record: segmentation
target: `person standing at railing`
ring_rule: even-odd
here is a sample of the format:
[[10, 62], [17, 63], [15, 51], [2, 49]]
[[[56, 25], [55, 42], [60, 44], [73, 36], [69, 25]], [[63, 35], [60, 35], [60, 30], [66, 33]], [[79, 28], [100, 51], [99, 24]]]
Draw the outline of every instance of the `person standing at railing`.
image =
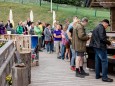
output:
[[22, 22], [23, 21], [19, 22], [17, 28], [16, 29], [16, 33], [19, 34], [23, 34], [23, 31]]
[[[39, 48], [41, 52], [42, 39], [42, 31], [43, 31], [41, 27], [41, 30], [39, 26], [38, 28], [38, 22], [36, 22], [36, 26], [35, 24], [34, 29], [35, 35], [38, 35], [39, 41]], [[41, 24], [40, 23], [40, 25], [41, 25]]]
[[31, 23], [31, 28], [29, 34], [31, 35], [35, 35], [34, 30], [34, 22]]
[[29, 33], [31, 28], [31, 23], [32, 23], [29, 17], [27, 20], [27, 28]]
[[5, 27], [7, 31], [7, 35], [9, 30], [11, 33], [11, 34], [15, 34], [16, 32], [13, 28], [13, 26], [11, 22], [10, 24], [10, 20], [8, 20], [6, 25], [5, 26]]
[[28, 35], [28, 30], [26, 26], [26, 22], [24, 22], [22, 23], [23, 33], [24, 35]]
[[3, 22], [0, 22], [0, 34], [6, 34], [6, 30], [4, 26]]
[[10, 29], [14, 27], [13, 26], [11, 22], [10, 24], [10, 20], [8, 20], [6, 25], [5, 26], [6, 29]]
[[41, 48], [42, 48], [43, 42], [43, 23], [42, 22], [38, 22], [38, 28], [40, 29], [40, 33], [38, 33], [42, 36], [39, 37], [39, 43]]

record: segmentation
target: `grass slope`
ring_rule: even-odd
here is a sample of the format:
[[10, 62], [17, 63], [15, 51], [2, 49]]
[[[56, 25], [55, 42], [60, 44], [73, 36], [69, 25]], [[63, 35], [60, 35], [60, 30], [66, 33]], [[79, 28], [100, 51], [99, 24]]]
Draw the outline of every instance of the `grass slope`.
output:
[[[15, 27], [19, 21], [25, 21], [29, 16], [30, 10], [33, 10], [34, 14], [34, 21], [36, 21], [40, 20], [46, 22], [48, 22], [52, 24], [52, 13], [50, 11], [50, 3], [42, 3], [42, 6], [39, 6], [39, 4], [28, 4], [30, 3], [26, 4], [12, 3], [8, 2], [4, 3], [5, 2], [0, 2], [0, 21], [4, 20], [5, 24], [8, 18], [9, 13], [9, 9], [12, 8], [13, 12], [13, 16], [15, 24]], [[87, 17], [89, 18], [89, 24], [87, 28], [89, 29], [87, 30], [90, 30], [94, 28], [98, 22], [105, 18], [109, 19], [110, 14], [109, 10], [103, 9], [97, 9], [97, 15], [95, 18], [95, 9], [91, 8], [81, 8], [79, 7], [77, 8], [73, 6], [65, 5], [59, 5], [59, 10], [57, 11], [57, 4], [53, 4], [53, 10], [55, 10], [56, 12], [58, 22], [59, 20], [63, 24], [65, 19], [69, 19], [71, 21], [73, 16], [77, 16], [76, 15], [80, 18]]]

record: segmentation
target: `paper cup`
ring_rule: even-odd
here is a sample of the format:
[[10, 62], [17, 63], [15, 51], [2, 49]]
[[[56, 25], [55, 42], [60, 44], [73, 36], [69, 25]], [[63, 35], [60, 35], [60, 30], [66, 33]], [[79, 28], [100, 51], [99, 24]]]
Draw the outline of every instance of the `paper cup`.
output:
[[11, 34], [11, 31], [7, 31], [7, 34]]

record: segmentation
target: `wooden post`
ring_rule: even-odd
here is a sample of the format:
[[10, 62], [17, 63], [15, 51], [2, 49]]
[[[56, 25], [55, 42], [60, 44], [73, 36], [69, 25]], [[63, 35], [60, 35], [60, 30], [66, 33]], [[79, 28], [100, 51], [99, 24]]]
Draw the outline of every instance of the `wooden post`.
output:
[[27, 67], [15, 67], [15, 65], [12, 69], [12, 79], [13, 83], [12, 86], [28, 86], [29, 85], [28, 82], [29, 84], [28, 79], [28, 74], [27, 73], [28, 71]]
[[27, 68], [28, 72], [27, 70], [29, 85], [31, 82], [31, 52], [21, 52], [20, 54], [22, 63], [24, 63], [27, 67]]
[[110, 8], [110, 13], [111, 15], [110, 14], [111, 24], [111, 31], [115, 31], [115, 7], [111, 7], [113, 8]]

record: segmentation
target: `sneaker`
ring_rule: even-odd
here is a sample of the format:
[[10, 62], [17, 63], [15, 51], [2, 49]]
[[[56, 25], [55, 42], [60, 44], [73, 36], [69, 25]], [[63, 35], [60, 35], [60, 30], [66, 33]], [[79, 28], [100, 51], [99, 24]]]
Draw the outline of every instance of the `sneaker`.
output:
[[89, 76], [89, 73], [87, 73], [83, 70], [79, 72], [81, 73], [80, 74], [87, 76]]
[[102, 79], [103, 82], [113, 82], [113, 79], [108, 78], [106, 79]]
[[71, 70], [74, 71], [76, 70], [75, 66], [71, 66]]
[[60, 55], [58, 58], [57, 56], [57, 59], [61, 59]]
[[50, 54], [50, 52], [47, 53]]

